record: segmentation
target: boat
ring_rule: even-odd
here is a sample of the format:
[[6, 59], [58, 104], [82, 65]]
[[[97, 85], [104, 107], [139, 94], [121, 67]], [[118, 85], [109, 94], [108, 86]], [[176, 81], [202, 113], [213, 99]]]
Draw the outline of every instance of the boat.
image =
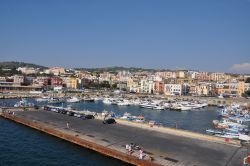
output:
[[95, 99], [93, 98], [87, 97], [82, 99], [84, 100], [82, 101], [87, 102], [95, 102]]
[[63, 99], [57, 98], [50, 98], [48, 101], [49, 104], [58, 104], [63, 102]]
[[14, 107], [34, 107], [34, 104], [29, 102], [25, 99], [21, 99], [21, 101], [20, 101], [15, 104], [14, 103]]
[[135, 122], [139, 122], [140, 123], [145, 122], [145, 118], [142, 116], [139, 116], [135, 117]]
[[112, 104], [112, 103], [111, 99], [107, 98], [105, 98], [104, 100], [103, 98], [103, 103], [106, 104]]
[[140, 107], [143, 108], [153, 109], [156, 105], [152, 103], [146, 103], [148, 102], [144, 103], [142, 103], [141, 102]]
[[129, 106], [130, 104], [131, 103], [127, 100], [119, 100], [115, 103], [119, 106]]
[[155, 110], [164, 110], [165, 108], [166, 107], [159, 105], [157, 105], [152, 108]]
[[76, 97], [71, 97], [65, 101], [68, 103], [75, 103], [80, 102], [80, 99]]
[[229, 133], [226, 133], [222, 134], [215, 134], [215, 136], [224, 138], [237, 139], [239, 138], [239, 134]]
[[121, 119], [128, 120], [131, 116], [131, 114], [129, 113], [125, 112], [123, 116], [119, 118]]
[[224, 132], [220, 130], [208, 129], [207, 128], [206, 133], [211, 134], [222, 134]]
[[36, 98], [35, 100], [38, 102], [45, 102], [49, 100], [49, 97], [43, 97], [41, 98]]

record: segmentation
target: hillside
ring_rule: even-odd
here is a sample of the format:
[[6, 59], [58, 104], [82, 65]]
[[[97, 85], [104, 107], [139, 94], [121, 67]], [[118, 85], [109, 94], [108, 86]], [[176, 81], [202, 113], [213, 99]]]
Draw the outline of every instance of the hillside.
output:
[[112, 67], [98, 68], [75, 68], [79, 70], [84, 70], [92, 72], [94, 71], [97, 72], [114, 72], [121, 71], [123, 70], [132, 72], [145, 71], [153, 72], [157, 70], [153, 69], [146, 69], [142, 68], [130, 67], [120, 67], [114, 66], [116, 67]]
[[17, 62], [11, 61], [9, 62], [0, 62], [0, 68], [5, 69], [15, 69], [19, 67], [31, 67], [43, 69], [46, 69], [47, 67], [34, 64], [22, 62]]

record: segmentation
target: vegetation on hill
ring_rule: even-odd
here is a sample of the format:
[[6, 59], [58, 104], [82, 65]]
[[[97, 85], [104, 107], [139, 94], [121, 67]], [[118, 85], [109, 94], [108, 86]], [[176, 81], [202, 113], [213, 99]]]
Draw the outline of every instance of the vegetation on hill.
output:
[[140, 72], [144, 71], [153, 72], [158, 71], [155, 69], [146, 69], [142, 68], [130, 67], [120, 67], [114, 66], [116, 67], [112, 67], [98, 68], [76, 68], [76, 70], [83, 70], [91, 72], [107, 72], [116, 73], [118, 71], [122, 71], [126, 70], [124, 71], [136, 72]]
[[19, 62], [9, 61], [11, 62], [0, 62], [0, 76], [4, 76], [3, 77], [7, 76], [11, 76], [17, 74], [22, 74], [16, 70], [19, 67], [31, 67], [35, 68], [46, 69], [47, 67], [42, 66], [34, 64], [29, 63]]
[[17, 69], [19, 67], [31, 67], [35, 68], [46, 69], [47, 67], [39, 65], [28, 63], [20, 62], [10, 61], [8, 62], [0, 62], [0, 68], [3, 69]]

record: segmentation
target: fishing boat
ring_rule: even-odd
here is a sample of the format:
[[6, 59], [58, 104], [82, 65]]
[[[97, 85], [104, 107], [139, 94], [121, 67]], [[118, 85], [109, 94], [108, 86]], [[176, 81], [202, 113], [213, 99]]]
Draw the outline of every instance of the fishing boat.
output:
[[131, 116], [131, 114], [129, 113], [125, 112], [123, 116], [119, 118], [121, 119], [128, 120]]
[[145, 122], [145, 118], [142, 116], [137, 116], [136, 118], [135, 116], [135, 121], [140, 123]]

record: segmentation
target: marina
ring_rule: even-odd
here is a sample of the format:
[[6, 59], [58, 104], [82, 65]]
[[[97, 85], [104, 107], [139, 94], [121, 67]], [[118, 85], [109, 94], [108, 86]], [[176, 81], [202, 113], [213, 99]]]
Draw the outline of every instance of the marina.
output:
[[[31, 99], [7, 99], [0, 101], [2, 103], [3, 117], [45, 132], [101, 153], [135, 165], [142, 165], [141, 161], [146, 165], [182, 165], [195, 164], [209, 165], [213, 164], [220, 165], [226, 161], [205, 161], [205, 154], [200, 154], [201, 160], [194, 159], [195, 154], [188, 156], [184, 155], [186, 147], [192, 146], [192, 153], [199, 153], [204, 147], [206, 152], [212, 152], [208, 155], [219, 155], [219, 151], [217, 152], [213, 147], [221, 146], [220, 150], [224, 155], [233, 152], [233, 150], [225, 150], [225, 148], [241, 147], [239, 138], [247, 141], [246, 135], [241, 135], [236, 132], [227, 132], [216, 129], [210, 129], [213, 123], [213, 119], [220, 118], [222, 113], [225, 114], [225, 108], [212, 107], [206, 105], [186, 111], [177, 111], [166, 108], [159, 110], [151, 108], [141, 107], [142, 100], [134, 100], [136, 104], [131, 104], [132, 102], [126, 99], [118, 98], [117, 100], [113, 99], [109, 99], [110, 103], [107, 104], [105, 98], [99, 98], [91, 102], [82, 100], [76, 102], [68, 101], [67, 99], [59, 98], [59, 102], [49, 102], [52, 98]], [[137, 156], [138, 150], [131, 156], [128, 156], [124, 150], [125, 144], [133, 142], [143, 147], [145, 155], [143, 160], [138, 160]], [[237, 151], [228, 162], [233, 166], [239, 160], [242, 154], [246, 151], [242, 147], [241, 150]], [[151, 104], [164, 106], [167, 103], [162, 100], [154, 100]], [[24, 109], [28, 102], [36, 106], [32, 109]], [[202, 147], [202, 148], [192, 143], [195, 140], [207, 146]], [[153, 147], [148, 145], [149, 142], [157, 142]], [[160, 152], [155, 147], [165, 146], [166, 150], [160, 148]], [[89, 141], [97, 143], [94, 149]], [[21, 102], [23, 104], [18, 107], [12, 107], [16, 104]], [[123, 105], [118, 105], [119, 102], [130, 103]], [[176, 146], [175, 148], [170, 146], [170, 142]], [[146, 137], [150, 140], [143, 140], [142, 137]], [[177, 101], [180, 103], [186, 103], [186, 101]], [[188, 120], [192, 118], [192, 123]], [[108, 125], [108, 128], [102, 125]], [[77, 134], [77, 140], [74, 139]], [[71, 99], [76, 100], [73, 96]], [[187, 104], [193, 105], [191, 102]], [[6, 106], [10, 106], [8, 110]], [[180, 140], [175, 142], [172, 140]], [[133, 134], [133, 137], [128, 136]], [[59, 130], [61, 134], [58, 134]]]
[[[30, 99], [26, 99], [30, 102], [32, 102], [36, 105], [51, 105], [59, 107], [63, 107], [67, 108], [69, 106], [76, 110], [80, 111], [87, 110], [93, 112], [101, 113], [104, 111], [113, 112], [117, 116], [122, 117], [125, 113], [129, 113], [132, 116], [143, 116], [146, 121], [148, 122], [152, 120], [164, 126], [186, 130], [202, 133], [205, 133], [205, 130], [211, 127], [212, 120], [218, 117], [217, 107], [208, 107], [197, 110], [191, 111], [172, 111], [168, 109], [164, 110], [156, 110], [144, 108], [140, 108], [140, 105], [120, 106], [112, 104], [106, 104], [99, 100], [95, 102], [88, 102], [66, 103], [55, 103], [41, 102], [37, 102], [32, 98]], [[10, 107], [20, 101], [20, 99], [8, 99], [0, 100], [0, 105]], [[193, 121], [190, 123], [190, 119]]]

